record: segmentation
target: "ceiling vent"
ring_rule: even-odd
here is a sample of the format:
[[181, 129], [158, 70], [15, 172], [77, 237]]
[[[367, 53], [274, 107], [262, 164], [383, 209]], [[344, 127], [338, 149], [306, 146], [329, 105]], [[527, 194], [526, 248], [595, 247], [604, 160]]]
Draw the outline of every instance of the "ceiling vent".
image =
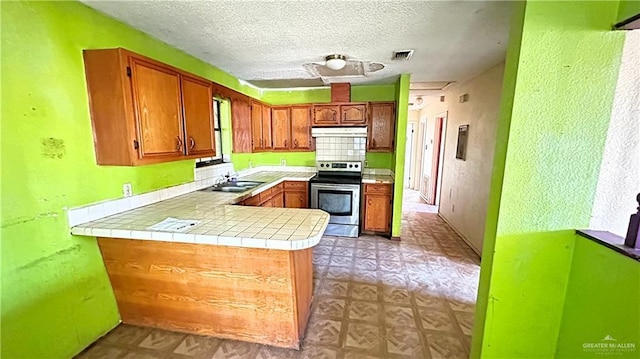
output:
[[398, 50], [393, 52], [392, 60], [395, 61], [405, 61], [409, 60], [412, 56], [414, 52], [414, 50]]

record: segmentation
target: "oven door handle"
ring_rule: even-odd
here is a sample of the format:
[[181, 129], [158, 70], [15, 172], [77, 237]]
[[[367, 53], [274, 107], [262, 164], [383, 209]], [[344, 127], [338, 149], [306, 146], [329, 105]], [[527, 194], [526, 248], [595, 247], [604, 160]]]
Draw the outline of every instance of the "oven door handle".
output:
[[343, 192], [351, 192], [354, 190], [359, 190], [360, 186], [359, 185], [351, 184], [342, 184], [330, 185], [318, 184], [315, 183], [311, 184], [312, 189], [324, 189], [336, 191], [339, 191], [343, 189], [346, 190]]

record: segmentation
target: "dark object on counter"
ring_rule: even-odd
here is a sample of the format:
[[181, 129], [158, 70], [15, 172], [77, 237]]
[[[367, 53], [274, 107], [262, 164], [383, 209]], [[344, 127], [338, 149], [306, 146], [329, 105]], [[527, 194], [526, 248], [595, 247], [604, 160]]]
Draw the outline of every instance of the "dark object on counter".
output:
[[636, 198], [639, 205], [637, 209], [639, 211], [635, 214], [631, 215], [628, 229], [627, 234], [625, 240], [625, 246], [632, 247], [630, 248], [640, 249], [640, 192]]

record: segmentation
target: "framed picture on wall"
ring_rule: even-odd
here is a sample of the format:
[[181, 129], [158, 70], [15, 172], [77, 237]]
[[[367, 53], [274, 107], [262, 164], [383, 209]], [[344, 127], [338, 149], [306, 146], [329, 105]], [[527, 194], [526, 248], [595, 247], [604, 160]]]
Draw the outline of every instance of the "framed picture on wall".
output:
[[458, 136], [456, 154], [456, 159], [466, 160], [467, 145], [468, 133], [469, 125], [459, 125]]

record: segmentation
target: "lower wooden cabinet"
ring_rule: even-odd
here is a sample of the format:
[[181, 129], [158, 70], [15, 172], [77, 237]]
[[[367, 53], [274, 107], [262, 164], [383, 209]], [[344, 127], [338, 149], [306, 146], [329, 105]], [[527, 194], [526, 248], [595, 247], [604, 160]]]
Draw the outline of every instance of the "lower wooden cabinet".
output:
[[240, 205], [268, 207], [289, 208], [308, 208], [308, 182], [302, 181], [286, 181], [262, 192], [239, 203]]
[[363, 222], [363, 231], [389, 234], [391, 227], [392, 201], [392, 194], [393, 184], [365, 184], [364, 189]]
[[284, 183], [284, 208], [309, 208], [308, 199], [308, 182], [288, 181]]

